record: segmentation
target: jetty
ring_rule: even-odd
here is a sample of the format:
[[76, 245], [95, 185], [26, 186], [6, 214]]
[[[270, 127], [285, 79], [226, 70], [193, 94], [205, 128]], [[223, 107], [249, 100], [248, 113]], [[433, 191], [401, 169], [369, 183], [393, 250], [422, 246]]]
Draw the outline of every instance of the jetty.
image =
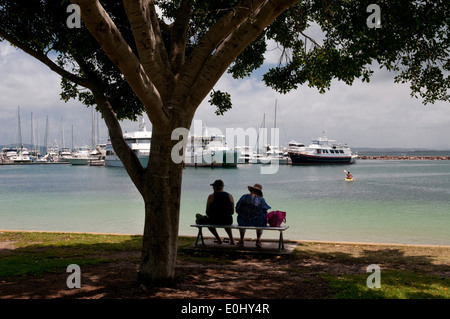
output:
[[0, 166], [3, 165], [41, 165], [49, 165], [66, 164], [70, 164], [70, 162], [32, 162], [1, 162], [0, 160]]

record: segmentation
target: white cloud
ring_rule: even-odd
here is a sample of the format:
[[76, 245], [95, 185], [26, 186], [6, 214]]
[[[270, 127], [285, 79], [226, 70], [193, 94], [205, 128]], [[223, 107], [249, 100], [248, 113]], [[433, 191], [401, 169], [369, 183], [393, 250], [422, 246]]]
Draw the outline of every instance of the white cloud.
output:
[[285, 95], [280, 95], [253, 78], [237, 81], [226, 74], [219, 82], [216, 88], [230, 92], [234, 107], [222, 117], [218, 117], [213, 114], [214, 109], [204, 101], [197, 112], [196, 118], [207, 121], [209, 126], [217, 127], [225, 132], [225, 127], [259, 127], [265, 112], [267, 128], [273, 126], [275, 99], [279, 107], [277, 115], [277, 125], [280, 129], [280, 137], [282, 145], [292, 139], [306, 143], [311, 139], [321, 136], [323, 131], [329, 138], [338, 140], [351, 146], [366, 147], [416, 147], [450, 149], [450, 141], [445, 137], [450, 136], [450, 104], [442, 102], [425, 106], [417, 99], [410, 97], [410, 90], [407, 84], [396, 84], [393, 80], [394, 75], [377, 69], [370, 83], [362, 83], [359, 79], [351, 86], [334, 81], [331, 90], [322, 95], [315, 89], [304, 86]]

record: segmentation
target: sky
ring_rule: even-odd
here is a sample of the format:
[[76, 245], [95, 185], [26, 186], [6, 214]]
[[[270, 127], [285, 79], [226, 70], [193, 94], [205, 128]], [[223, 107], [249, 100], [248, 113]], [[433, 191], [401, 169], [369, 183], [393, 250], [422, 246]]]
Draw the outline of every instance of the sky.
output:
[[[224, 134], [227, 128], [259, 129], [263, 124], [269, 129], [275, 125], [275, 105], [277, 105], [276, 125], [279, 129], [279, 145], [284, 146], [292, 139], [309, 145], [310, 140], [323, 136], [347, 144], [353, 148], [367, 147], [376, 148], [423, 148], [441, 150], [450, 150], [450, 103], [446, 102], [424, 105], [420, 99], [412, 98], [408, 84], [394, 84], [394, 74], [384, 70], [374, 69], [375, 73], [368, 84], [357, 79], [352, 86], [334, 80], [331, 89], [324, 94], [318, 93], [317, 89], [309, 88], [305, 85], [285, 95], [279, 94], [270, 88], [266, 87], [260, 79], [260, 72], [249, 78], [237, 81], [225, 73], [213, 89], [225, 91], [231, 94], [233, 108], [222, 116], [214, 115], [215, 108], [209, 105], [207, 97], [198, 108], [194, 120], [208, 127], [209, 131], [215, 128]], [[64, 143], [66, 147], [72, 147], [72, 126], [73, 128], [73, 146], [91, 145], [92, 111], [74, 99], [66, 103], [60, 100], [60, 77], [38, 61], [10, 45], [5, 41], [0, 43], [0, 145], [16, 145], [19, 139], [18, 126], [18, 107], [20, 107], [21, 129], [22, 143], [27, 144], [31, 143], [31, 112], [33, 116], [34, 139], [38, 138], [38, 145], [44, 145], [46, 126], [46, 116], [49, 120], [49, 145], [62, 146], [61, 126], [64, 130]], [[267, 55], [267, 66], [278, 62], [280, 52], [272, 49]], [[100, 141], [106, 143], [108, 136], [103, 120], [99, 120]], [[123, 121], [122, 126], [124, 131], [137, 130], [139, 124], [129, 121]], [[151, 124], [146, 117], [147, 130], [151, 130]]]

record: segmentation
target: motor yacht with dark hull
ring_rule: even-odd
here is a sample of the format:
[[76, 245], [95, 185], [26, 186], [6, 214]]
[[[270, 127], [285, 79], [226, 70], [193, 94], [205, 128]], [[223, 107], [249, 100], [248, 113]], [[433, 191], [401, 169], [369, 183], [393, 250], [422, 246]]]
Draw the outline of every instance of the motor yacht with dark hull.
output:
[[288, 153], [291, 159], [293, 165], [319, 165], [342, 164], [352, 164], [356, 162], [357, 155], [352, 154], [350, 147], [336, 142], [335, 140], [330, 140], [326, 137], [322, 137], [311, 141], [310, 145], [303, 150], [299, 151], [289, 151]]

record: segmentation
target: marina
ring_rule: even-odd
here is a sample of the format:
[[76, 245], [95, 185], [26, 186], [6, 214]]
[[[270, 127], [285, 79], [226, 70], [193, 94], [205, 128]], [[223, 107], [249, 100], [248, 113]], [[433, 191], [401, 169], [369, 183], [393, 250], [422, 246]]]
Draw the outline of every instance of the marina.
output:
[[[370, 155], [360, 154], [362, 155], [355, 154], [354, 156], [356, 160], [398, 160], [409, 161], [414, 160], [441, 161], [450, 160], [450, 155]], [[245, 164], [269, 164], [274, 160], [278, 160], [278, 165], [292, 165], [292, 162], [289, 157], [284, 156], [276, 158], [264, 157], [262, 161], [260, 157], [246, 154], [242, 149], [248, 149], [248, 147], [239, 147], [240, 151], [240, 155], [238, 159], [237, 165], [232, 165], [236, 167]], [[0, 165], [22, 165], [65, 164], [72, 164], [67, 160], [62, 160], [62, 158], [54, 155], [55, 160], [15, 161], [5, 160], [0, 151]], [[123, 167], [123, 165], [118, 157], [112, 151], [112, 147], [109, 142], [106, 146], [106, 153], [109, 157], [109, 160], [97, 161], [94, 158], [86, 163], [90, 165], [92, 162], [102, 164], [109, 167]], [[146, 167], [148, 160], [148, 156], [142, 158], [141, 162], [144, 167]], [[199, 166], [196, 167], [211, 167], [211, 165]], [[189, 165], [186, 167], [195, 167], [195, 165]], [[433, 151], [437, 153], [442, 153], [438, 151]]]
[[[231, 148], [227, 146], [226, 137], [222, 135], [208, 133], [208, 128], [201, 121], [200, 134], [188, 134], [183, 162], [185, 167], [231, 167], [235, 168], [239, 165], [246, 164], [309, 165], [343, 165], [354, 164], [358, 159], [411, 160], [450, 160], [450, 156], [446, 155], [437, 156], [429, 155], [414, 156], [400, 155], [372, 155], [353, 153], [348, 145], [331, 140], [324, 136], [311, 140], [308, 147], [303, 143], [292, 140], [285, 146], [265, 144], [256, 149], [247, 145]], [[92, 119], [92, 145], [73, 148], [65, 147], [64, 134], [64, 129], [61, 122], [62, 148], [48, 145], [48, 117], [46, 125], [45, 145], [41, 148], [35, 144], [33, 133], [31, 139], [30, 150], [23, 145], [21, 130], [20, 110], [18, 106], [18, 143], [14, 146], [3, 146], [0, 153], [0, 165], [49, 164], [62, 164], [116, 167], [123, 167], [122, 163], [115, 153], [110, 141], [104, 144], [100, 144], [97, 137], [96, 144], [95, 117], [93, 112]], [[147, 167], [150, 152], [152, 133], [147, 130], [143, 117], [139, 117], [138, 130], [124, 133], [124, 140], [136, 154], [143, 167]], [[31, 114], [31, 126], [33, 129], [33, 114]], [[98, 116], [97, 118], [97, 132], [98, 130]], [[41, 155], [41, 149], [45, 150]]]

